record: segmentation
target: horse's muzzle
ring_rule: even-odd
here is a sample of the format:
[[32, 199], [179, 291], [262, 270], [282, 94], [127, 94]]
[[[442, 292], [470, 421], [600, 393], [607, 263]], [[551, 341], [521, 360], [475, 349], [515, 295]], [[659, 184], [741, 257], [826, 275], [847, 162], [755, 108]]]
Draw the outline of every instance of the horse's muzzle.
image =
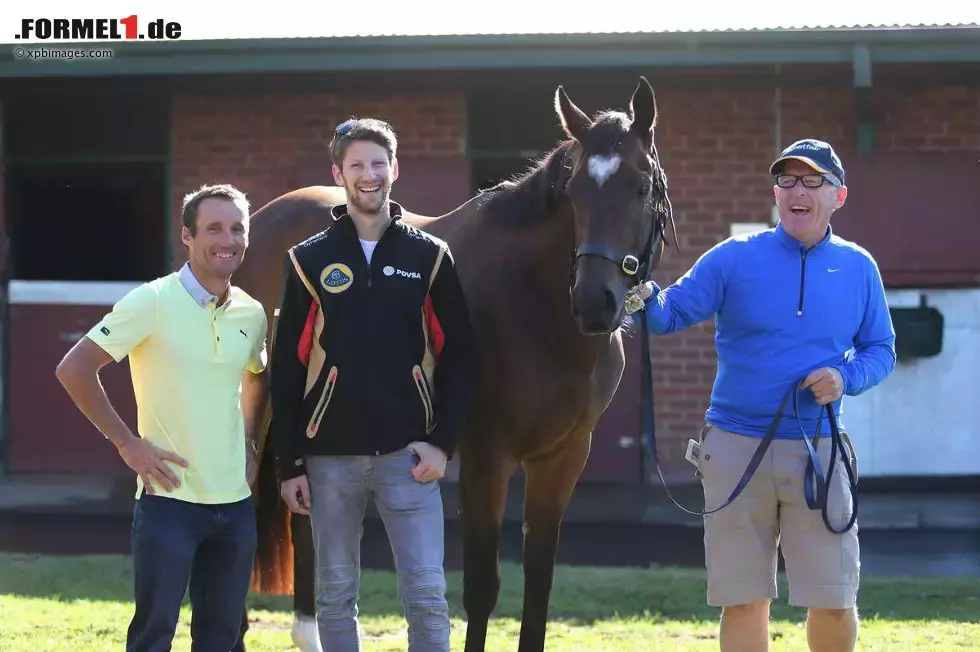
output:
[[622, 320], [622, 304], [617, 300], [614, 292], [603, 286], [598, 286], [582, 292], [577, 288], [572, 291], [571, 310], [579, 328], [584, 335], [603, 335], [611, 333], [619, 328]]

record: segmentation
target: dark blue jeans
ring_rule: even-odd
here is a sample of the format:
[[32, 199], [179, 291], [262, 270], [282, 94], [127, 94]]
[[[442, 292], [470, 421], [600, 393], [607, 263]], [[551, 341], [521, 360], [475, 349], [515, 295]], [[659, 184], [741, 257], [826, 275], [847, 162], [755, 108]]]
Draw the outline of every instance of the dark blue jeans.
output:
[[128, 631], [126, 652], [170, 652], [181, 605], [189, 584], [192, 613], [192, 652], [228, 652], [234, 648], [239, 638], [257, 541], [254, 510], [251, 497], [233, 504], [212, 505], [194, 504], [160, 495], [144, 494], [135, 504], [132, 532], [132, 549], [134, 573], [135, 612]]

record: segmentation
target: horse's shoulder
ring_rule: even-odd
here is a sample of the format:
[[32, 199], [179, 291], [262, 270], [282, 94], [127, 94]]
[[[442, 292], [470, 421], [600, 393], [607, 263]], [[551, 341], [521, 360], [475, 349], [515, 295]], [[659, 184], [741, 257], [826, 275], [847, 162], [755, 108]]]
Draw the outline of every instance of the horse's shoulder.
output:
[[449, 246], [445, 240], [416, 226], [403, 222], [402, 225], [407, 236], [412, 239], [417, 241], [422, 244], [430, 246], [435, 250], [440, 248], [448, 250]]

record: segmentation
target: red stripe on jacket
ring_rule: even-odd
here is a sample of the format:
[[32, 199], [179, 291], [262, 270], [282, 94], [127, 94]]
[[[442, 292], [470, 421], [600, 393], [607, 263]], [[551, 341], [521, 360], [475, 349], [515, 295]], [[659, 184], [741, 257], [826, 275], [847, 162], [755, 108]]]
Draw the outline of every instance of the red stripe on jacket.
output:
[[[314, 340], [314, 333], [317, 314], [319, 307], [318, 302], [312, 302], [298, 343], [297, 352], [299, 360], [308, 367]], [[427, 296], [424, 305], [424, 315], [429, 335], [430, 345], [437, 360], [440, 356], [444, 347], [445, 336], [441, 325], [433, 307], [431, 296]]]

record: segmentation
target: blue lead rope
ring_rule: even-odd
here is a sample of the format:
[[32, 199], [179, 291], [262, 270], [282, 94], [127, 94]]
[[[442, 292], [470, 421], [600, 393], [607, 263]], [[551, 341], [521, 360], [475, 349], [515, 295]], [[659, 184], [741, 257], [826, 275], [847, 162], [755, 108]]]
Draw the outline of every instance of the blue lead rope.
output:
[[[804, 484], [804, 496], [809, 510], [821, 510], [823, 521], [829, 531], [836, 534], [844, 534], [853, 527], [857, 519], [858, 507], [857, 482], [833, 412], [832, 403], [825, 406], [831, 429], [831, 451], [828, 476], [826, 480], [816, 452], [823, 420], [818, 417], [816, 431], [812, 440], [805, 433], [799, 413], [798, 395], [802, 379], [791, 386], [783, 397], [775, 416], [750, 461], [741, 478], [726, 501], [720, 506], [709, 511], [693, 511], [682, 506], [672, 495], [662, 472], [656, 447], [652, 371], [648, 326], [645, 316], [641, 316], [643, 357], [641, 384], [641, 410], [640, 421], [641, 433], [646, 433], [651, 456], [658, 475], [668, 496], [676, 506], [686, 513], [697, 516], [706, 516], [717, 512], [731, 504], [746, 487], [761, 463], [774, 437], [789, 397], [793, 396], [793, 404], [803, 441], [809, 457], [805, 471]], [[850, 519], [843, 529], [835, 529], [828, 518], [828, 487], [835, 468], [838, 450], [848, 476], [852, 507]]]

